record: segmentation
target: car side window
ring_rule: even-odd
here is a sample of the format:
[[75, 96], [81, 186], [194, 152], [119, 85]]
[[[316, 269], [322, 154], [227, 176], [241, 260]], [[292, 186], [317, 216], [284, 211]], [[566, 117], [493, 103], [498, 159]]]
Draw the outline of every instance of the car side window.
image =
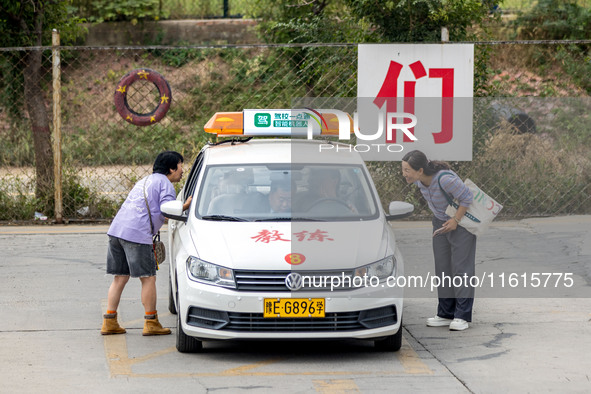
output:
[[203, 150], [197, 157], [190, 172], [184, 189], [183, 200], [184, 202], [190, 196], [192, 196], [194, 192], [202, 165], [203, 161]]

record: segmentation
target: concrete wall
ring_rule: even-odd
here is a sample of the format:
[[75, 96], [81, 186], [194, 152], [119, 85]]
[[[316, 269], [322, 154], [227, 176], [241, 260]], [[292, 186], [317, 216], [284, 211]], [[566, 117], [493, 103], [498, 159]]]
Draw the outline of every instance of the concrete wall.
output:
[[[85, 44], [90, 46], [143, 45], [153, 44], [164, 45], [175, 45], [181, 42], [194, 45], [207, 44], [235, 44], [258, 43], [254, 30], [257, 21], [250, 19], [215, 19], [213, 20], [176, 20], [138, 23], [134, 25], [130, 22], [111, 22], [92, 25], [87, 25], [89, 32]], [[163, 38], [158, 39], [159, 35]]]

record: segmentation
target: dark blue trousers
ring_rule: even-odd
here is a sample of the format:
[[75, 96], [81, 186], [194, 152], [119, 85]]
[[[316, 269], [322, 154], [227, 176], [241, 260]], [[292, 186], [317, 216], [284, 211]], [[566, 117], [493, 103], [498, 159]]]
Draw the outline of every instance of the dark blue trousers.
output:
[[[472, 311], [474, 299], [474, 288], [470, 286], [470, 278], [475, 275], [476, 236], [472, 234], [459, 225], [455, 231], [433, 237], [433, 249], [436, 275], [440, 278], [441, 285], [438, 289], [438, 301], [437, 316], [444, 318], [459, 318], [470, 322], [472, 318]], [[434, 217], [432, 221], [434, 231], [442, 226], [444, 222]]]

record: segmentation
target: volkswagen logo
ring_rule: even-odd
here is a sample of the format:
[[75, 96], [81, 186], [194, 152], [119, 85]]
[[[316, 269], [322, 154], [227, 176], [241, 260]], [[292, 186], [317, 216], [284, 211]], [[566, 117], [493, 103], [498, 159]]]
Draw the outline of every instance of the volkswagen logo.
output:
[[285, 284], [288, 289], [294, 291], [300, 290], [302, 288], [303, 282], [302, 276], [298, 273], [292, 272], [285, 278]]

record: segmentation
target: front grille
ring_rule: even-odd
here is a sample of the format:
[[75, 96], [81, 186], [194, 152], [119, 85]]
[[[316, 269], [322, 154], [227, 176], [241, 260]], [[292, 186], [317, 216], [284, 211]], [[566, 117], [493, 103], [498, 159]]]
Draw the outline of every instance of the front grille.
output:
[[189, 308], [187, 324], [198, 327], [228, 331], [253, 332], [341, 332], [376, 328], [395, 324], [397, 320], [396, 306], [392, 305], [384, 307], [362, 311], [327, 313], [324, 318], [264, 318], [262, 313], [243, 313], [219, 311], [193, 307]]
[[296, 332], [317, 331], [328, 332], [357, 330], [365, 328], [359, 322], [359, 312], [343, 312], [339, 313], [326, 313], [326, 317], [322, 318], [264, 318], [262, 313], [229, 313], [230, 323], [223, 329], [227, 330], [255, 332]]
[[234, 274], [237, 290], [250, 291], [288, 291], [288, 290], [285, 284], [285, 278], [291, 271], [251, 271], [235, 270]]
[[[266, 271], [244, 270], [235, 270], [234, 274], [236, 282], [237, 290], [242, 291], [291, 291], [285, 284], [286, 277], [291, 273], [296, 271]], [[304, 287], [297, 291], [324, 291], [347, 290], [353, 288], [353, 270], [346, 271], [298, 271], [296, 272], [308, 279], [304, 281]], [[333, 280], [330, 278], [339, 278]]]

